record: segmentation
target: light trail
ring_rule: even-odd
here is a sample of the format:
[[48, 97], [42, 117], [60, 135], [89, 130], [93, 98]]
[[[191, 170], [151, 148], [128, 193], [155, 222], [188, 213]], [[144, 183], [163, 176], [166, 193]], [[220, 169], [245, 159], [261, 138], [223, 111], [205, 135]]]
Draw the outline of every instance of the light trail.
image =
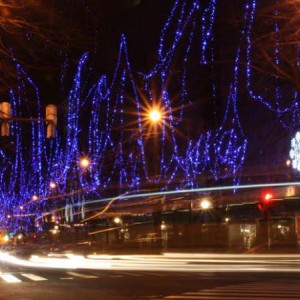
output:
[[110, 201], [114, 199], [123, 200], [127, 200], [131, 199], [155, 196], [172, 195], [188, 193], [211, 192], [215, 191], [230, 190], [253, 189], [257, 188], [278, 187], [284, 187], [291, 186], [300, 185], [300, 182], [292, 182], [270, 183], [255, 184], [241, 185], [238, 186], [234, 185], [228, 186], [210, 187], [198, 188], [178, 190], [162, 191], [151, 192], [135, 194], [129, 195], [131, 194], [124, 195], [124, 194], [117, 197], [104, 198], [95, 200], [86, 201], [85, 205], [86, 204], [90, 204]]
[[[104, 198], [86, 201], [84, 205], [89, 205], [97, 203], [109, 202], [102, 212], [96, 214], [96, 216], [100, 215], [108, 210], [112, 203], [117, 200], [122, 200], [124, 201], [137, 198], [150, 197], [156, 196], [171, 195], [191, 193], [208, 192], [232, 190], [253, 189], [262, 188], [279, 187], [296, 186], [300, 186], [300, 181], [295, 182], [268, 183], [256, 184], [241, 185], [235, 186], [237, 185], [224, 186], [212, 187], [196, 188], [179, 190], [161, 191], [143, 193], [129, 194], [126, 193], [118, 196]], [[53, 211], [57, 212], [62, 211], [66, 208], [60, 208], [46, 212], [41, 216], [35, 219], [37, 220], [47, 214], [51, 214]], [[76, 204], [68, 204], [72, 207], [77, 207], [82, 204], [74, 203]], [[95, 214], [89, 218], [82, 221], [83, 222], [89, 219], [95, 218]]]
[[251, 255], [239, 255], [235, 254], [229, 255], [207, 254], [194, 254], [167, 253], [163, 255], [90, 255], [85, 257], [80, 255], [70, 254], [50, 255], [43, 257], [34, 255], [27, 259], [20, 259], [6, 253], [0, 253], [0, 261], [6, 263], [24, 267], [47, 269], [82, 269], [128, 271], [150, 271], [173, 272], [256, 272], [260, 271], [269, 272], [295, 272], [300, 273], [300, 260], [299, 255]]

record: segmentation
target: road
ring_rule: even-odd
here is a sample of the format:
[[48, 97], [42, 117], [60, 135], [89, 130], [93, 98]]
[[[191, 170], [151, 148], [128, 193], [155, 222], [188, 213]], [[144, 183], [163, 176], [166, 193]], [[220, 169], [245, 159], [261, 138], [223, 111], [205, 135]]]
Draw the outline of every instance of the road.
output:
[[[256, 299], [300, 299], [300, 273], [299, 262], [297, 256], [277, 257], [260, 257], [256, 258], [242, 257], [231, 257], [223, 256], [217, 257], [191, 256], [187, 259], [180, 256], [173, 257], [145, 256], [105, 256], [104, 259], [114, 263], [109, 266], [104, 264], [102, 269], [91, 267], [88, 263], [86, 269], [74, 266], [65, 268], [64, 258], [60, 257], [61, 267], [55, 266], [56, 257], [50, 257], [50, 262], [53, 258], [53, 268], [22, 265], [8, 262], [3, 259], [0, 268], [0, 300], [8, 300], [63, 299], [90, 300], [101, 299], [105, 300], [132, 299]], [[176, 265], [183, 260], [188, 263], [183, 269], [179, 271], [172, 269], [172, 263]], [[161, 269], [157, 267], [157, 261], [160, 261]], [[44, 260], [35, 258], [34, 262]], [[136, 267], [131, 271], [129, 265]], [[93, 257], [90, 262], [95, 262]]]

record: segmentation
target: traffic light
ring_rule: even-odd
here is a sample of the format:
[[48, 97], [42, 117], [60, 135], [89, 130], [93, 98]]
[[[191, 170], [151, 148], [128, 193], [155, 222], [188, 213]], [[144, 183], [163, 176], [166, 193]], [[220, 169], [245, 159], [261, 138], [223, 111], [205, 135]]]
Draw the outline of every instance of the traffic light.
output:
[[271, 201], [273, 197], [273, 194], [270, 192], [268, 192], [264, 194], [263, 199], [263, 200], [265, 204], [269, 204]]
[[46, 134], [47, 138], [55, 138], [56, 134], [57, 116], [57, 106], [52, 104], [46, 106], [46, 117], [47, 127]]
[[272, 192], [268, 191], [269, 192], [264, 192], [261, 198], [261, 199], [258, 204], [258, 207], [261, 212], [265, 212], [268, 211], [273, 201], [271, 200], [274, 199], [274, 194], [273, 196]]
[[1, 132], [1, 136], [9, 136], [10, 134], [10, 126], [9, 122], [11, 117], [11, 104], [8, 102], [1, 102], [0, 105], [0, 110]]

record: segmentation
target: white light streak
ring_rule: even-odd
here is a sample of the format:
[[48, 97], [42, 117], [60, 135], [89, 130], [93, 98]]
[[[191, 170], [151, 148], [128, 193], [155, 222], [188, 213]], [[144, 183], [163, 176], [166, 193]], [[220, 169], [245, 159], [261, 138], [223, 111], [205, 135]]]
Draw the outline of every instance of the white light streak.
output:
[[[163, 255], [90, 255], [86, 257], [74, 255], [70, 255], [61, 258], [49, 257], [32, 256], [29, 260], [21, 259], [5, 254], [0, 255], [1, 261], [20, 266], [40, 268], [80, 269], [107, 270], [138, 271], [185, 272], [255, 272], [259, 271], [272, 272], [295, 272], [300, 273], [300, 259], [299, 255], [281, 255], [261, 254], [257, 255], [249, 254], [228, 254], [224, 255], [220, 254], [166, 253]], [[68, 275], [85, 278], [95, 278], [95, 276], [69, 271]]]
[[210, 192], [217, 191], [228, 190], [251, 189], [271, 187], [278, 187], [295, 186], [300, 185], [299, 181], [295, 182], [289, 182], [273, 183], [251, 184], [245, 185], [241, 185], [235, 186], [237, 185], [225, 186], [213, 187], [199, 188], [176, 190], [162, 191], [158, 192], [142, 193], [130, 195], [128, 194], [124, 194], [117, 197], [105, 198], [95, 200], [87, 201], [86, 204], [91, 204], [101, 202], [111, 201], [113, 199], [118, 199], [127, 200], [137, 198], [156, 196], [168, 195], [172, 195], [188, 193]]

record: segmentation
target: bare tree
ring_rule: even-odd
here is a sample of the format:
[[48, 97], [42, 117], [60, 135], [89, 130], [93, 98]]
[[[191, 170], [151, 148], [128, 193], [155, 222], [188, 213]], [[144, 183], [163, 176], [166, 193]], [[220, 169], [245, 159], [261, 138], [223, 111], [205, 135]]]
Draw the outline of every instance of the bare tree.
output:
[[260, 2], [261, 6], [258, 7], [255, 18], [252, 34], [251, 59], [251, 68], [260, 75], [264, 83], [265, 89], [267, 89], [266, 80], [271, 81], [284, 88], [286, 93], [291, 92], [294, 90], [300, 91], [300, 13], [300, 1], [296, 0], [281, 0], [277, 1], [264, 1]]
[[77, 3], [77, 10], [79, 1], [65, 1], [62, 5], [61, 1], [25, 0], [6, 0], [0, 2], [0, 94], [6, 92], [8, 88], [14, 85], [16, 77], [15, 62], [19, 62], [27, 69], [36, 69], [46, 73], [51, 71], [57, 67], [57, 58], [60, 54], [65, 53], [79, 49], [87, 49], [92, 44], [91, 35], [87, 36], [82, 28], [79, 24], [78, 18], [82, 21], [84, 14], [73, 18], [71, 12], [76, 9], [75, 2]]

